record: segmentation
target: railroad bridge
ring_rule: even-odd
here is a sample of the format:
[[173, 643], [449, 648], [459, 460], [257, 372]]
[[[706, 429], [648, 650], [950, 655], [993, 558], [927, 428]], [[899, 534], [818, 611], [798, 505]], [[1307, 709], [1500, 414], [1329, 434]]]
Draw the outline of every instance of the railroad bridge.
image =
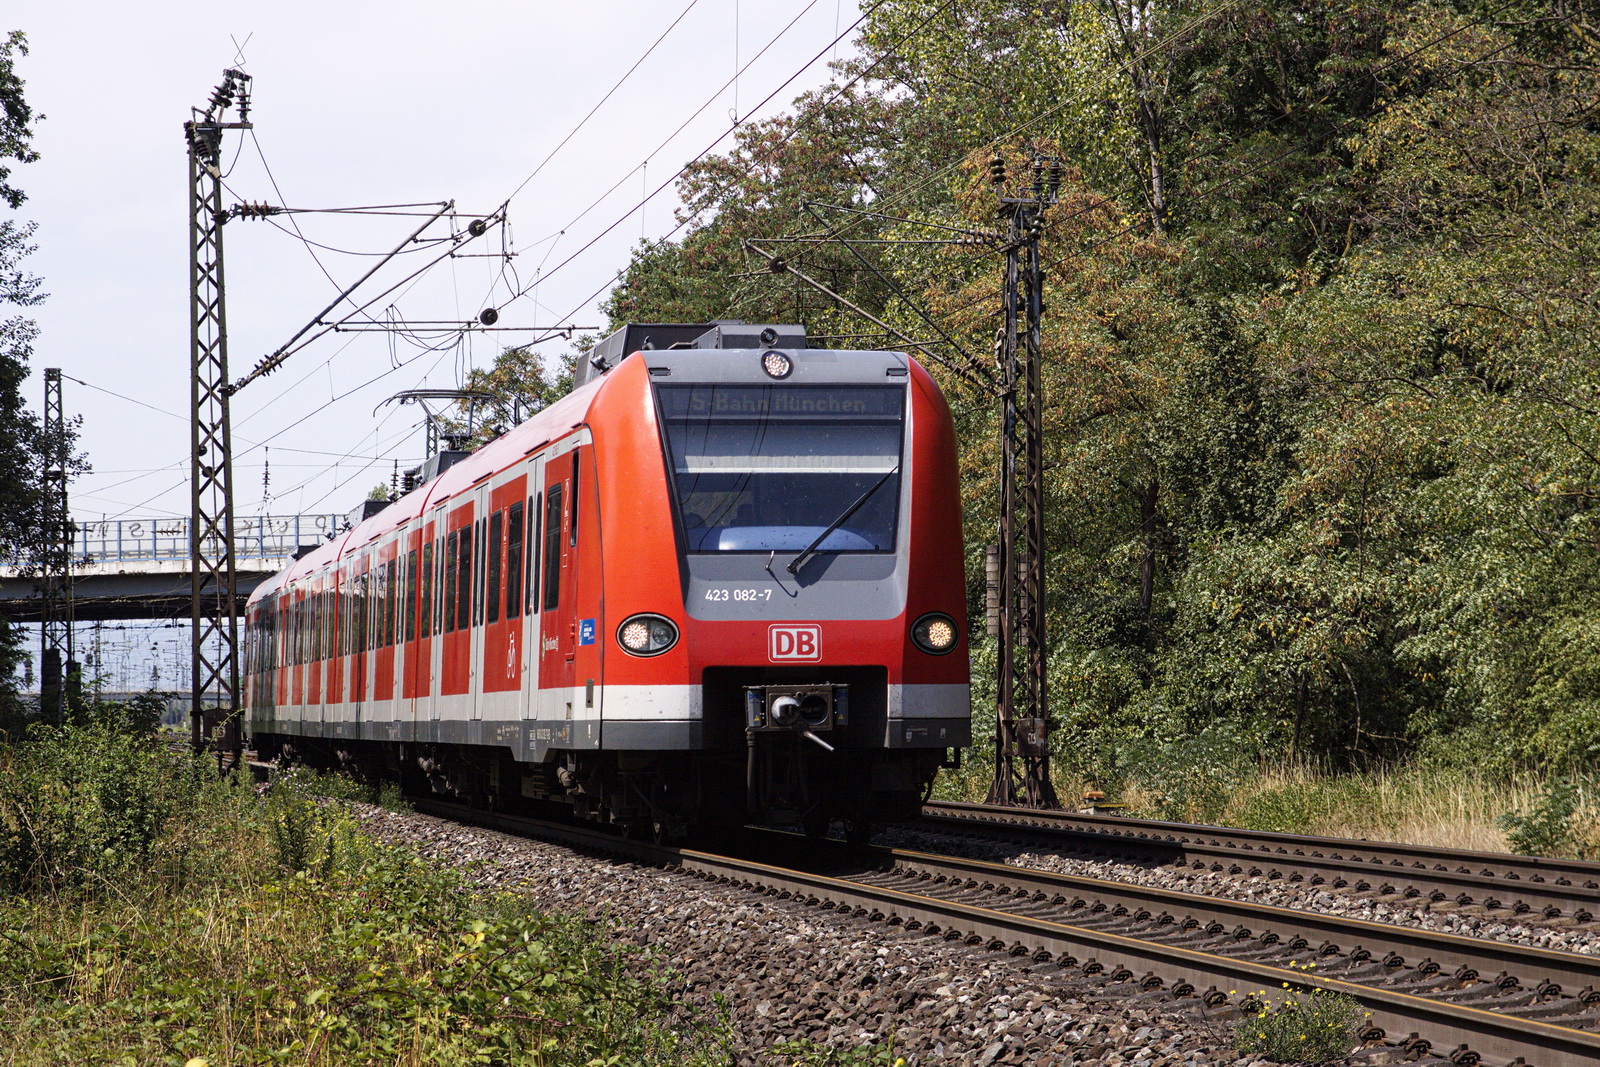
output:
[[[73, 614], [78, 621], [182, 618], [190, 616], [192, 569], [188, 517], [91, 521], [77, 522], [73, 558]], [[288, 563], [301, 547], [315, 547], [347, 527], [347, 517], [334, 514], [239, 517], [234, 524], [238, 603], [240, 613], [255, 587]], [[0, 610], [15, 622], [39, 622], [41, 605], [38, 586], [28, 567], [15, 562], [0, 566]]]

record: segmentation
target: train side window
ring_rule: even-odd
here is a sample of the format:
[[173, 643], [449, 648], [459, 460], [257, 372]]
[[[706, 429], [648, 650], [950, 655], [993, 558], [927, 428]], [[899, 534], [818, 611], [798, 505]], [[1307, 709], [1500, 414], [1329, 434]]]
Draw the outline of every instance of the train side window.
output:
[[435, 562], [439, 572], [435, 579], [435, 594], [437, 599], [434, 610], [434, 634], [442, 634], [447, 627], [447, 615], [446, 606], [450, 603], [446, 595], [446, 579], [447, 573], [446, 546], [449, 535], [442, 535], [437, 544]]
[[382, 577], [382, 613], [384, 613], [384, 628], [378, 642], [379, 648], [387, 648], [395, 643], [395, 580], [395, 560], [389, 560], [384, 565], [384, 577]]
[[456, 619], [455, 610], [459, 552], [459, 530], [450, 532], [447, 536], [445, 558], [443, 618], [445, 630], [450, 633], [456, 631]]
[[455, 605], [456, 629], [460, 630], [469, 629], [471, 625], [472, 586], [473, 568], [473, 544], [474, 528], [469, 525], [458, 531], [459, 551], [457, 562], [457, 597]]
[[485, 567], [487, 555], [485, 550], [487, 527], [486, 519], [480, 518], [475, 525], [473, 584], [473, 625], [481, 625], [483, 621]]
[[414, 549], [408, 552], [404, 588], [404, 640], [409, 643], [415, 639], [417, 626], [417, 579], [418, 551]]
[[519, 617], [522, 600], [523, 532], [523, 505], [520, 501], [511, 505], [507, 515], [507, 539], [505, 589], [506, 614], [508, 619]]
[[364, 651], [371, 651], [374, 647], [375, 624], [372, 595], [374, 591], [376, 570], [369, 569], [360, 576], [360, 636], [361, 646]]
[[570, 505], [571, 511], [569, 533], [569, 545], [573, 547], [577, 546], [578, 530], [580, 489], [579, 474], [579, 451], [575, 449], [572, 454], [572, 470], [571, 485], [572, 491]]
[[529, 508], [528, 519], [530, 528], [527, 540], [528, 561], [526, 582], [527, 614], [535, 614], [539, 609], [538, 599], [539, 585], [539, 557], [543, 494], [539, 493], [528, 501]]
[[424, 638], [432, 632], [434, 578], [434, 562], [433, 541], [429, 540], [422, 545], [420, 567], [421, 588], [419, 598], [420, 617], [418, 631]]
[[486, 622], [495, 624], [499, 619], [502, 570], [501, 565], [501, 555], [504, 518], [503, 512], [495, 511], [488, 520], [487, 549], [485, 560], [486, 573], [485, 606]]
[[374, 577], [373, 629], [374, 633], [373, 648], [378, 649], [385, 647], [387, 592], [387, 566], [381, 562], [376, 565]]
[[545, 526], [544, 591], [543, 607], [546, 612], [555, 609], [559, 601], [559, 573], [561, 546], [561, 524], [564, 486], [559, 483], [549, 488], [545, 508]]

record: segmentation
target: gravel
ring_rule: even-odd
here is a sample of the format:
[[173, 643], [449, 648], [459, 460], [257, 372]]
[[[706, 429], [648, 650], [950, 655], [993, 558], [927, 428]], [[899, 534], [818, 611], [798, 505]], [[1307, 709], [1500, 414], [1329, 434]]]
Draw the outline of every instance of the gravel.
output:
[[1568, 920], [1525, 922], [1517, 917], [1459, 911], [1450, 904], [1432, 905], [1425, 901], [1392, 901], [1259, 877], [1243, 877], [1185, 868], [1085, 857], [1065, 851], [1040, 849], [1011, 840], [896, 826], [874, 837], [874, 844], [951, 855], [1083, 877], [1113, 880], [1213, 897], [1226, 898], [1556, 950], [1600, 956], [1600, 937], [1593, 925], [1575, 926]]
[[[410, 843], [432, 859], [463, 868], [483, 886], [525, 893], [537, 907], [593, 919], [617, 943], [646, 949], [646, 965], [664, 968], [676, 997], [689, 1013], [713, 1020], [726, 1010], [725, 1028], [740, 1064], [793, 1063], [771, 1051], [784, 1043], [812, 1043], [841, 1051], [888, 1044], [907, 1066], [926, 1064], [984, 1067], [1006, 1064], [1101, 1064], [1107, 1067], [1268, 1067], [1228, 1046], [1233, 1026], [1225, 1017], [1207, 1016], [1198, 1001], [1082, 976], [1079, 971], [988, 952], [729, 886], [711, 884], [687, 874], [577, 853], [566, 848], [425, 816], [354, 806], [369, 831], [382, 838]], [[1385, 1062], [1389, 1055], [1367, 1052], [1362, 1062]]]

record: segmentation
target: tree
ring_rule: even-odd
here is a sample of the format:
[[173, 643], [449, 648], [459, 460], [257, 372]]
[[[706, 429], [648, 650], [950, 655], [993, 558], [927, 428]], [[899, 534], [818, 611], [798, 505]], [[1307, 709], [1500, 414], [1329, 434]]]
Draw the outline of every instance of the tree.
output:
[[469, 449], [475, 448], [540, 411], [572, 390], [577, 359], [594, 344], [594, 338], [577, 339], [574, 350], [555, 358], [555, 366], [539, 352], [524, 345], [504, 348], [488, 369], [472, 369], [467, 375], [462, 388], [489, 397], [471, 402], [464, 400], [456, 402], [453, 415], [439, 417], [437, 428], [442, 435], [461, 435]]
[[[25, 409], [21, 393], [38, 327], [23, 311], [42, 302], [41, 280], [22, 269], [22, 261], [32, 249], [33, 225], [9, 216], [0, 220], [0, 558], [30, 558], [40, 532], [39, 422]], [[16, 69], [17, 61], [28, 54], [26, 37], [15, 30], [0, 45], [0, 198], [12, 212], [21, 207], [26, 195], [12, 180], [12, 163], [26, 164], [39, 158], [31, 146], [35, 116], [25, 99], [23, 81]], [[21, 658], [22, 628], [0, 617], [0, 716], [16, 715], [16, 669]]]

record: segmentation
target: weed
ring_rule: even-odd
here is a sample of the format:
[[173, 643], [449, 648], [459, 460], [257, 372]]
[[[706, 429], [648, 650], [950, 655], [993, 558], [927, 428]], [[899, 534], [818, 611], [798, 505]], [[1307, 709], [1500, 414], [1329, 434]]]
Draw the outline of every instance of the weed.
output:
[[1357, 1002], [1347, 995], [1314, 989], [1309, 994], [1292, 996], [1277, 1007], [1264, 1006], [1246, 1015], [1236, 1026], [1235, 1044], [1243, 1052], [1262, 1056], [1277, 1062], [1320, 1063], [1348, 1054], [1356, 1042], [1356, 1028], [1363, 1014]]

